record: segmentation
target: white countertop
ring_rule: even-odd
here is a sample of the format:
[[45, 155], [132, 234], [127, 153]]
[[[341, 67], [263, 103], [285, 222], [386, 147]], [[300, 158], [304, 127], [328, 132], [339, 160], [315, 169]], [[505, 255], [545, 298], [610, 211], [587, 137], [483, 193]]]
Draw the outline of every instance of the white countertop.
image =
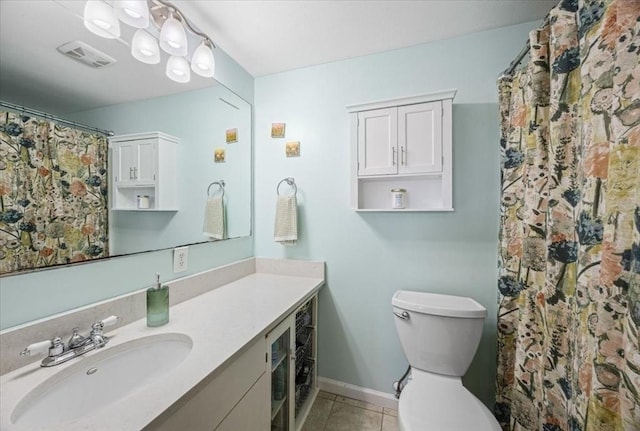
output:
[[184, 361], [158, 381], [145, 385], [123, 398], [85, 417], [45, 429], [84, 430], [139, 430], [143, 428], [204, 379], [234, 359], [240, 351], [258, 337], [262, 337], [315, 293], [324, 283], [324, 279], [261, 273], [254, 273], [174, 306], [170, 307], [170, 323], [158, 328], [147, 328], [145, 318], [111, 331], [107, 327], [104, 334], [111, 338], [106, 347], [60, 365], [48, 368], [42, 368], [39, 361], [5, 374], [0, 379], [0, 428], [7, 431], [25, 429], [11, 424], [10, 417], [13, 410], [22, 398], [41, 383], [73, 364], [97, 353], [131, 340], [152, 335], [166, 333], [180, 333], [188, 335], [193, 341], [193, 348]]

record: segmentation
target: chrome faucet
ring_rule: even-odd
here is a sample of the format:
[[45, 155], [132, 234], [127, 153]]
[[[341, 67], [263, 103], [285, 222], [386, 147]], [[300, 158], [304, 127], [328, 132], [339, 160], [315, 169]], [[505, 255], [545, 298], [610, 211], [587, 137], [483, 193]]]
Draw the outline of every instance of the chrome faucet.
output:
[[114, 325], [118, 320], [117, 316], [111, 316], [100, 321], [94, 323], [90, 332], [86, 337], [79, 334], [79, 328], [73, 328], [73, 333], [68, 342], [66, 348], [60, 337], [56, 337], [50, 340], [31, 344], [19, 354], [29, 356], [40, 353], [48, 352], [48, 356], [43, 359], [41, 363], [41, 367], [51, 367], [65, 362], [90, 351], [104, 347], [109, 340], [109, 338], [103, 334], [104, 327]]

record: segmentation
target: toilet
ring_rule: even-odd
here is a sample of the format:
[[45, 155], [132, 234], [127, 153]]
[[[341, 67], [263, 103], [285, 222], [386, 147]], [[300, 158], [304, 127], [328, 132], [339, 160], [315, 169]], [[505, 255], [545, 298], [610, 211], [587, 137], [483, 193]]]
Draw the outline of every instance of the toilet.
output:
[[411, 367], [410, 376], [400, 395], [398, 410], [399, 427], [401, 431], [501, 431], [498, 422], [484, 404], [462, 385], [461, 377], [465, 374], [474, 356], [481, 337], [483, 323], [487, 313], [486, 309], [471, 298], [421, 292], [399, 290], [392, 297], [392, 308], [398, 334], [405, 354]]

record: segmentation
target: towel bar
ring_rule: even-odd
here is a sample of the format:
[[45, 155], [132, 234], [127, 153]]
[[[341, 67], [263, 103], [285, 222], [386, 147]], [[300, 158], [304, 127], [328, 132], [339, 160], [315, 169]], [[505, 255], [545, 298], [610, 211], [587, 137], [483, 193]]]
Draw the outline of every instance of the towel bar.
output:
[[294, 195], [297, 195], [297, 188], [294, 177], [288, 177], [283, 179], [277, 184], [276, 191], [277, 195], [280, 195], [279, 190], [280, 185], [284, 182], [286, 182], [290, 187], [291, 185], [294, 189]]
[[218, 187], [218, 191], [220, 191], [222, 195], [222, 197], [224, 197], [225, 189], [225, 181], [223, 180], [218, 180], [220, 181], [215, 181], [210, 184], [207, 189], [207, 195], [209, 198], [210, 194], [210, 190], [213, 185], [217, 185]]

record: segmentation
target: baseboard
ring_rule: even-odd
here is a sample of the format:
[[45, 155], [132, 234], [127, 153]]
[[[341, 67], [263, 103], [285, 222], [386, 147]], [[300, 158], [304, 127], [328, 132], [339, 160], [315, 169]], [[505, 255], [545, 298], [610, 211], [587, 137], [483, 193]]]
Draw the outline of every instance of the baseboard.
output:
[[318, 379], [318, 385], [320, 390], [346, 397], [366, 402], [380, 406], [397, 410], [398, 406], [398, 401], [393, 394], [387, 393], [366, 388], [319, 376]]

